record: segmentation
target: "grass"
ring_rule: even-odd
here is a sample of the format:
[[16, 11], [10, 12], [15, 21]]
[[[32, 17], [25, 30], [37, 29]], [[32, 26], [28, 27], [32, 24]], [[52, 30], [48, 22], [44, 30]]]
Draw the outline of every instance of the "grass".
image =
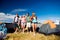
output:
[[60, 36], [55, 35], [53, 34], [49, 35], [45, 35], [40, 33], [36, 33], [36, 34], [35, 36], [33, 32], [31, 33], [25, 33], [23, 34], [22, 32], [20, 33], [15, 34], [17, 33], [11, 33], [7, 34], [7, 36], [5, 40], [60, 40]]

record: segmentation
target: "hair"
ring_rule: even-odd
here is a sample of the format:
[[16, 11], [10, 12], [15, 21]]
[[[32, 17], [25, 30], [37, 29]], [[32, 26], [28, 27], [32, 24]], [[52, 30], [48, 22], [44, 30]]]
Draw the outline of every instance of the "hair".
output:
[[18, 15], [18, 13], [15, 14]]
[[35, 16], [35, 12], [34, 12], [32, 12], [32, 16], [33, 14], [34, 13], [34, 17]]
[[19, 19], [19, 16], [17, 12], [16, 14]]

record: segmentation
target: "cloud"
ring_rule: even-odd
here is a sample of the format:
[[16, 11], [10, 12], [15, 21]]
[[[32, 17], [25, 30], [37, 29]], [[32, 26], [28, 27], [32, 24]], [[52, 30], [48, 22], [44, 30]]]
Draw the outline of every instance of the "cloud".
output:
[[10, 13], [17, 12], [23, 12], [28, 10], [26, 9], [15, 9], [10, 12]]
[[38, 17], [38, 22], [42, 23], [47, 20], [52, 20], [55, 24], [59, 24], [60, 20], [60, 18], [58, 17], [47, 17], [41, 18], [43, 17]]
[[[13, 22], [13, 20], [15, 16], [15, 15], [10, 14], [8, 13], [6, 14], [2, 12], [0, 12], [0, 22], [5, 22], [9, 23]], [[59, 17], [55, 17], [43, 18], [38, 17], [38, 22], [42, 23], [47, 20], [51, 20], [55, 22], [55, 24], [59, 24], [60, 18]]]
[[14, 17], [15, 15], [10, 14], [6, 14], [2, 12], [0, 14], [0, 22], [5, 22], [9, 23], [13, 22]]
[[9, 13], [6, 14], [2, 12], [0, 12], [0, 22], [5, 22], [9, 23], [13, 22], [14, 16], [16, 16], [11, 14], [13, 13], [20, 12], [24, 12], [28, 10], [26, 9], [15, 9], [13, 10]]
[[5, 15], [2, 11], [0, 14], [1, 17], [1, 15]]

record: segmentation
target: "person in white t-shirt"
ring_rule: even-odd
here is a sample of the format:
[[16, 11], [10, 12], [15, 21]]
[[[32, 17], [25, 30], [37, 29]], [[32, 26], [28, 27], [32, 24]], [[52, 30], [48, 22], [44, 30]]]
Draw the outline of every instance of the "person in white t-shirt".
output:
[[16, 16], [14, 18], [14, 24], [15, 32], [19, 31], [18, 30], [18, 26], [19, 16], [17, 13]]

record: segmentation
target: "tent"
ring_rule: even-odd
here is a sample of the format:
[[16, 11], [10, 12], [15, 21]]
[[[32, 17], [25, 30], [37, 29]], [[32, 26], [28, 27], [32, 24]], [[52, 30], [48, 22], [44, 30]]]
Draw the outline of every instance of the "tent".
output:
[[55, 30], [56, 31], [55, 34], [60, 35], [60, 25], [55, 25], [57, 26]]
[[60, 25], [56, 25], [50, 20], [46, 21], [45, 21], [41, 27], [39, 27], [39, 32], [47, 34], [55, 33], [60, 31]]
[[39, 28], [39, 32], [47, 34], [50, 34], [55, 32], [55, 28], [53, 29], [51, 29], [49, 24], [44, 24]]

